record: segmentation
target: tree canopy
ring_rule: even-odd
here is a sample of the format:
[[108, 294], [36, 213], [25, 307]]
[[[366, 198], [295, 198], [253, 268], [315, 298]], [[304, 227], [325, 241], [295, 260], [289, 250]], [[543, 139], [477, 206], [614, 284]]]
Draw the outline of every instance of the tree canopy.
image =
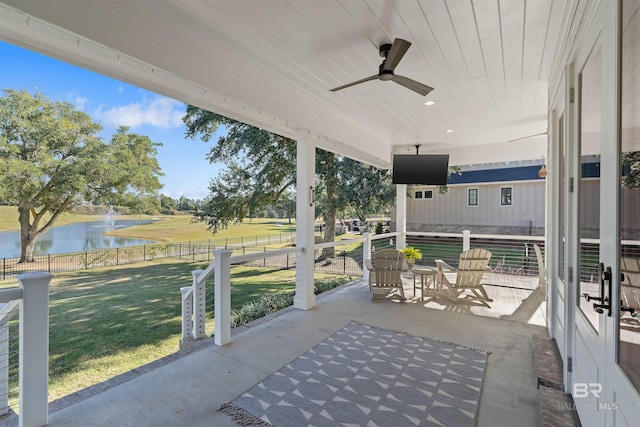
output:
[[158, 143], [154, 143], [146, 136], [130, 133], [128, 128], [120, 127], [107, 144], [97, 136], [103, 128], [87, 114], [64, 102], [53, 102], [40, 93], [33, 95], [25, 91], [5, 90], [0, 102], [0, 200], [18, 207], [22, 245], [21, 262], [33, 261], [33, 248], [37, 239], [53, 225], [60, 215], [78, 203], [85, 201], [127, 207], [134, 212], [141, 212], [157, 205], [157, 191], [162, 187], [158, 178], [162, 173], [156, 158]]
[[[204, 141], [209, 141], [215, 136], [219, 126], [225, 126], [228, 134], [219, 137], [208, 156], [209, 161], [224, 163], [227, 169], [209, 183], [210, 193], [201, 212], [197, 215], [198, 219], [205, 222], [214, 233], [269, 206], [275, 206], [290, 195], [296, 180], [296, 142], [292, 140], [193, 106], [188, 106], [183, 120], [187, 128], [186, 136], [192, 138], [199, 136]], [[325, 220], [325, 242], [334, 240], [336, 213], [353, 205], [363, 212], [385, 204], [388, 199], [388, 192], [393, 190], [389, 179], [385, 181], [388, 171], [376, 172], [376, 169], [320, 149], [316, 149], [316, 167], [317, 180], [316, 205], [316, 216], [323, 216]], [[365, 192], [361, 191], [365, 180], [370, 185]], [[371, 200], [361, 200], [367, 197]]]
[[196, 214], [196, 218], [207, 223], [210, 230], [214, 233], [227, 227], [230, 223], [239, 222], [264, 207], [275, 205], [288, 188], [295, 184], [296, 158], [296, 146], [295, 141], [196, 107], [189, 105], [183, 120], [186, 126], [186, 136], [190, 138], [200, 137], [204, 142], [209, 141], [214, 137], [219, 126], [224, 126], [227, 131], [225, 136], [220, 136], [209, 152], [207, 159], [213, 163], [223, 163], [227, 169], [209, 183], [210, 194], [205, 198], [202, 211]]

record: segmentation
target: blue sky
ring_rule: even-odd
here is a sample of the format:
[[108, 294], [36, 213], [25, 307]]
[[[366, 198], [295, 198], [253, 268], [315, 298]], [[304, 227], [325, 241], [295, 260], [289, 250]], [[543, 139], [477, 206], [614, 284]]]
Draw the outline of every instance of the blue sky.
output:
[[107, 142], [119, 125], [129, 126], [132, 132], [149, 136], [152, 141], [162, 143], [158, 150], [157, 158], [164, 174], [160, 179], [164, 186], [161, 192], [171, 197], [203, 198], [206, 194], [210, 178], [216, 175], [220, 168], [216, 165], [211, 165], [206, 158], [213, 142], [204, 143], [199, 139], [187, 139], [184, 135], [185, 128], [181, 120], [186, 107], [183, 103], [131, 85], [4, 42], [0, 42], [0, 89], [23, 89], [31, 93], [40, 92], [52, 100], [71, 102], [103, 126], [102, 138]]

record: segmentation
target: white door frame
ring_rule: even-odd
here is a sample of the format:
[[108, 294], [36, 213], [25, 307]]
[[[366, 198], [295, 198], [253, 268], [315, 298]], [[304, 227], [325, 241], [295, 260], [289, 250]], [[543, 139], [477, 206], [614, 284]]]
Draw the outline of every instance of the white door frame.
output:
[[[606, 385], [605, 328], [605, 315], [595, 316], [597, 331], [589, 320], [596, 313], [591, 311], [590, 304], [581, 303], [581, 290], [580, 250], [581, 236], [579, 219], [581, 206], [580, 199], [581, 185], [582, 127], [588, 122], [581, 116], [583, 104], [587, 108], [589, 99], [582, 100], [581, 75], [586, 64], [599, 50], [601, 57], [599, 69], [602, 101], [608, 84], [604, 81], [605, 71], [609, 66], [605, 39], [607, 31], [603, 18], [603, 7], [599, 7], [587, 22], [588, 26], [580, 43], [576, 45], [568, 71], [569, 88], [573, 93], [573, 101], [569, 109], [570, 131], [568, 147], [568, 163], [567, 168], [569, 180], [574, 182], [567, 198], [569, 206], [567, 212], [569, 243], [567, 247], [567, 285], [570, 291], [566, 293], [567, 326], [567, 353], [569, 357], [566, 369], [565, 385], [568, 393], [572, 393], [583, 427], [599, 427], [605, 425], [605, 413], [598, 408], [599, 397]], [[604, 112], [605, 104], [601, 101], [600, 110], [600, 152], [608, 151], [603, 141], [608, 141], [610, 129], [607, 125]], [[612, 194], [602, 191], [603, 185], [601, 176], [600, 211], [605, 206], [614, 206], [615, 198]], [[604, 237], [600, 242], [600, 261], [605, 262], [609, 256], [602, 246], [607, 236], [600, 223], [600, 237]], [[605, 215], [600, 214], [600, 218], [610, 218], [611, 214]], [[582, 304], [583, 310], [578, 308]]]
[[[574, 87], [575, 104], [567, 103], [565, 117], [569, 122], [567, 129], [568, 159], [567, 176], [574, 179], [575, 192], [566, 192], [568, 205], [565, 221], [568, 227], [567, 269], [573, 268], [573, 275], [567, 271], [565, 277], [574, 278], [566, 283], [570, 292], [565, 292], [566, 327], [565, 332], [565, 383], [568, 393], [572, 394], [583, 426], [633, 426], [640, 418], [640, 393], [633, 386], [617, 363], [617, 340], [619, 316], [619, 288], [615, 278], [619, 277], [620, 243], [619, 220], [620, 157], [620, 131], [619, 127], [620, 107], [620, 45], [620, 2], [604, 1], [583, 22], [585, 26], [575, 45], [566, 72], [566, 94]], [[579, 248], [580, 238], [578, 221], [580, 174], [580, 89], [577, 78], [592, 51], [599, 46], [602, 57], [601, 75], [602, 93], [601, 101], [600, 186], [600, 261], [612, 269], [611, 317], [607, 310], [597, 318], [597, 333], [577, 305], [580, 278], [579, 271]], [[558, 239], [554, 236], [554, 247], [559, 244]]]

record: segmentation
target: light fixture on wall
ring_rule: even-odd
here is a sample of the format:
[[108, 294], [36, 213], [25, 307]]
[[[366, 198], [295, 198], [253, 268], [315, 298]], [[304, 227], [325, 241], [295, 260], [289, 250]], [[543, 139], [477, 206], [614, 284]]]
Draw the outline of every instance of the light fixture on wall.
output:
[[538, 176], [541, 178], [546, 178], [548, 172], [544, 164], [543, 164], [539, 170], [538, 172]]

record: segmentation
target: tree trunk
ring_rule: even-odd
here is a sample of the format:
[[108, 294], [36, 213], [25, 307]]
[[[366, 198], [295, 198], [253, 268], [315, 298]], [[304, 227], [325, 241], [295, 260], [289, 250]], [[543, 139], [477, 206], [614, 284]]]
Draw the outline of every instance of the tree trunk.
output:
[[[326, 184], [325, 182], [327, 201], [327, 208], [324, 217], [325, 224], [324, 241], [327, 242], [331, 242], [335, 241], [335, 223], [337, 210], [336, 207], [336, 196], [337, 184], [338, 184], [334, 166], [335, 154], [333, 153], [327, 153], [327, 161], [326, 165], [328, 172], [326, 176]], [[323, 248], [321, 258], [331, 258], [335, 257], [335, 247], [329, 247], [327, 248]]]
[[30, 220], [30, 211], [28, 207], [18, 207], [19, 219], [21, 230], [21, 255], [19, 263], [30, 262], [35, 262], [33, 254], [38, 235], [33, 229]]

